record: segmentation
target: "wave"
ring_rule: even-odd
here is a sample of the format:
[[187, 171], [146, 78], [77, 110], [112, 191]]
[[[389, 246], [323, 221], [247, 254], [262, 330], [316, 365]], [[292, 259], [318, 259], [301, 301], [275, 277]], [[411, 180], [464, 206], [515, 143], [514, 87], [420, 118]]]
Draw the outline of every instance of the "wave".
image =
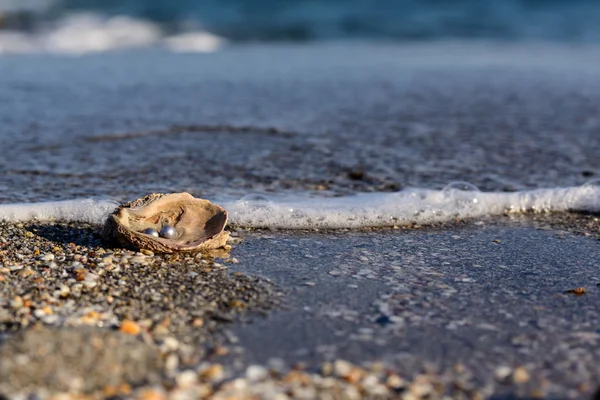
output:
[[225, 39], [203, 31], [189, 31], [168, 35], [156, 23], [146, 20], [123, 16], [106, 17], [98, 14], [88, 13], [77, 13], [64, 16], [56, 22], [44, 24], [34, 31], [12, 30], [0, 30], [0, 53], [54, 53], [80, 55], [81, 54], [110, 51], [137, 48], [160, 47], [177, 52], [212, 52], [220, 48], [226, 43]]
[[600, 4], [595, 0], [558, 1], [554, 0], [454, 0], [450, 2], [403, 0], [330, 0], [321, 2], [298, 0], [266, 0], [250, 2], [246, 0], [211, 1], [131, 0], [114, 1], [98, 0], [0, 0], [0, 14], [4, 15], [0, 24], [34, 29], [73, 13], [91, 13], [110, 17], [119, 16], [144, 21], [171, 31], [181, 31], [193, 26], [233, 41], [291, 41], [356, 39], [410, 40], [461, 39], [538, 40], [592, 42], [600, 42]]
[[[325, 198], [309, 197], [305, 195], [286, 196], [251, 194], [236, 200], [231, 199], [217, 202], [228, 210], [231, 224], [241, 227], [254, 228], [299, 229], [357, 229], [371, 227], [385, 227], [429, 224], [515, 213], [534, 212], [538, 213], [578, 211], [600, 212], [600, 180], [594, 180], [582, 186], [561, 188], [552, 188], [513, 192], [481, 192], [467, 182], [453, 182], [441, 190], [415, 188], [393, 193], [364, 193], [351, 196]], [[115, 201], [86, 199], [25, 204], [0, 204], [0, 220], [9, 221], [56, 220], [79, 221], [101, 224], [117, 205]]]

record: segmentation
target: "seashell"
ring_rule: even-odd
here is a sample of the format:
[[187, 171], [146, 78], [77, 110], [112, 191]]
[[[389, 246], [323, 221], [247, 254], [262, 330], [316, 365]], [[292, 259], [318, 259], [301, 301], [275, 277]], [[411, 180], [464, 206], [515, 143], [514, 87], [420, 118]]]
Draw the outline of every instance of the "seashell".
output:
[[[229, 236], [229, 232], [224, 231], [228, 216], [225, 209], [206, 200], [197, 198], [188, 193], [160, 194], [155, 193], [121, 205], [108, 217], [102, 231], [103, 238], [108, 241], [115, 241], [125, 247], [136, 249], [145, 249], [161, 253], [186, 252], [198, 252], [204, 250], [216, 249], [224, 246]], [[152, 230], [160, 232], [162, 228], [170, 225], [176, 230], [173, 238], [157, 237], [143, 232]]]

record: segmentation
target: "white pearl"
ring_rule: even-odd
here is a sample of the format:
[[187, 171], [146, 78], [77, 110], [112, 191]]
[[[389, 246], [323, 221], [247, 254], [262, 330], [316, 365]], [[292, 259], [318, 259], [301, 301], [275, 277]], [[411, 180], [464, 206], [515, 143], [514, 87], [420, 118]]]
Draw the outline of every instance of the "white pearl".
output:
[[148, 228], [143, 231], [144, 234], [149, 235], [155, 237], [159, 237], [159, 233], [156, 229], [152, 228]]
[[175, 238], [177, 232], [176, 231], [174, 227], [170, 225], [166, 225], [161, 228], [160, 232], [160, 236], [163, 238], [167, 239], [171, 239]]

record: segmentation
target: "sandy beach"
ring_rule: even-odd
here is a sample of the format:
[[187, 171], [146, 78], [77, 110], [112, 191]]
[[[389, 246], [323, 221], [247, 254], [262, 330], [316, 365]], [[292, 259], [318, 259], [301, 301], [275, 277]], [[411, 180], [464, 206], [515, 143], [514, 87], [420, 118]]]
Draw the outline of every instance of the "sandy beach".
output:
[[[599, 282], [594, 253], [598, 245], [598, 219], [592, 216], [530, 217], [476, 221], [428, 228], [347, 232], [302, 232], [236, 231], [231, 254], [189, 256], [157, 255], [102, 247], [97, 230], [82, 224], [3, 224], [2, 229], [2, 316], [3, 336], [0, 390], [9, 395], [32, 390], [43, 395], [59, 393], [83, 394], [95, 399], [113, 394], [147, 399], [148, 393], [169, 398], [248, 396], [274, 397], [277, 393], [299, 398], [305, 393], [321, 396], [394, 398], [411, 394], [412, 398], [513, 396], [552, 397], [581, 397], [593, 391], [600, 372], [595, 364], [597, 335], [594, 330]], [[584, 295], [568, 291], [583, 287]]]

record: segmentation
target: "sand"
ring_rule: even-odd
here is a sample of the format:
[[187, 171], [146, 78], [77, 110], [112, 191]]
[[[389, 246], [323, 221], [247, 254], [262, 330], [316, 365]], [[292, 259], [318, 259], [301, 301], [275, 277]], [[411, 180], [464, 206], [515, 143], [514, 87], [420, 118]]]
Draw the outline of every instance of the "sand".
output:
[[[600, 374], [596, 361], [598, 336], [593, 323], [599, 317], [596, 305], [600, 280], [596, 265], [599, 220], [593, 216], [563, 214], [470, 221], [428, 228], [319, 232], [235, 231], [232, 254], [220, 254], [221, 258], [145, 254], [101, 247], [96, 227], [72, 223], [2, 225], [1, 317], [1, 389], [6, 395], [34, 392], [44, 396], [54, 393], [80, 393], [98, 397], [119, 389], [138, 399], [149, 390], [157, 390], [164, 396], [205, 393], [271, 396], [300, 382], [315, 393], [352, 392], [380, 394], [385, 398], [421, 390], [419, 385], [433, 385], [422, 396], [498, 395], [579, 397], [592, 392]], [[395, 389], [390, 385], [396, 377], [403, 383]], [[568, 292], [582, 286], [585, 295]]]

